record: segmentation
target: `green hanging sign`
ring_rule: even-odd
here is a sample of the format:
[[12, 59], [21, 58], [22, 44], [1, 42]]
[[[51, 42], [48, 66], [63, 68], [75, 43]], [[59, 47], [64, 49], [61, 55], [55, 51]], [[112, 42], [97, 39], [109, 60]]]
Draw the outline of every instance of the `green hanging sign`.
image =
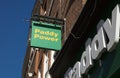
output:
[[32, 21], [32, 26], [31, 41], [31, 46], [41, 48], [51, 49], [56, 50], [60, 50], [61, 48], [61, 26], [59, 25], [47, 23], [40, 22], [34, 21]]

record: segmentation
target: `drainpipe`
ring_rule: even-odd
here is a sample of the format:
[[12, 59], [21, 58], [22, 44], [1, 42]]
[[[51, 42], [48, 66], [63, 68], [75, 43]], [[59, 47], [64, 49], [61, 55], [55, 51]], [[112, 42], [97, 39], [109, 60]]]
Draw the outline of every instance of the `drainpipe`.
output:
[[54, 0], [51, 0], [50, 7], [48, 11], [48, 16], [50, 16], [50, 13]]

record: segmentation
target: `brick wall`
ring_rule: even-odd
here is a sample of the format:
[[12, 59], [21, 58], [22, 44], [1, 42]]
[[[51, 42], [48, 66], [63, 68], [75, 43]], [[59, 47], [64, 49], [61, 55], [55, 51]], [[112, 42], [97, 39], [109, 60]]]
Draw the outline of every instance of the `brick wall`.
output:
[[[83, 8], [86, 1], [87, 0], [54, 0], [53, 5], [50, 12], [50, 16], [62, 19], [66, 18], [66, 34], [67, 38], [68, 36], [71, 31], [71, 30], [73, 27], [78, 18], [79, 15], [82, 10], [82, 8]], [[47, 5], [50, 4], [50, 1], [48, 1]], [[48, 6], [47, 8], [49, 8]]]

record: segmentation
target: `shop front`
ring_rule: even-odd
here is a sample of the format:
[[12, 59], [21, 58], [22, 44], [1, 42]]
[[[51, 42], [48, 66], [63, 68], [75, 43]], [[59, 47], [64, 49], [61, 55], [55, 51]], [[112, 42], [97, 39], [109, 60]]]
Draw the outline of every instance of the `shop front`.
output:
[[120, 76], [120, 60], [119, 62], [120, 56], [120, 10], [119, 3], [120, 5], [120, 0], [92, 0], [94, 1], [88, 0], [84, 8], [72, 30], [71, 33], [68, 38], [60, 53], [57, 58], [52, 67], [50, 70], [50, 75], [51, 73], [52, 78], [119, 78]]

